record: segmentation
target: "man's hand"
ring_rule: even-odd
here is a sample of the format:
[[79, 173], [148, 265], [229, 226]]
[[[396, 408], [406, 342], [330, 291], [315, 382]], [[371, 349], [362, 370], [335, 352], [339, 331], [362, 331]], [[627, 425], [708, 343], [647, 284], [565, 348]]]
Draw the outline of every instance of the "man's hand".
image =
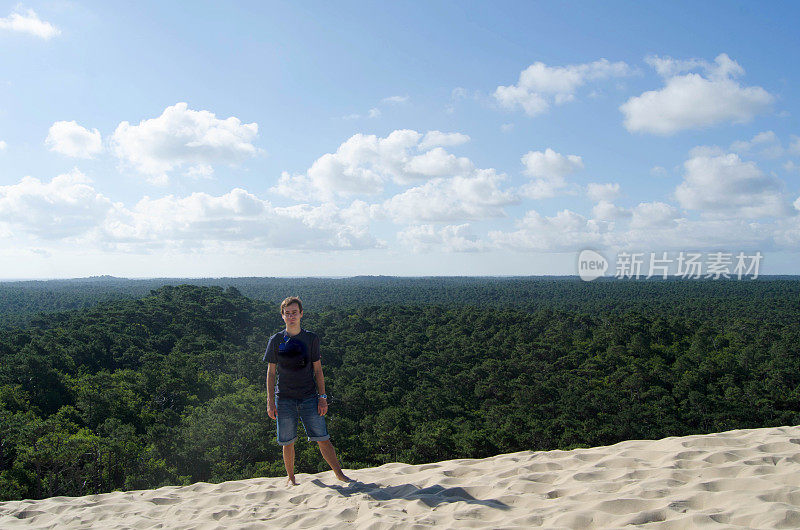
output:
[[268, 400], [267, 408], [268, 416], [275, 421], [277, 413], [276, 406], [275, 402], [271, 400]]
[[324, 398], [318, 398], [318, 412], [320, 416], [325, 416], [328, 410], [328, 404], [326, 399]]

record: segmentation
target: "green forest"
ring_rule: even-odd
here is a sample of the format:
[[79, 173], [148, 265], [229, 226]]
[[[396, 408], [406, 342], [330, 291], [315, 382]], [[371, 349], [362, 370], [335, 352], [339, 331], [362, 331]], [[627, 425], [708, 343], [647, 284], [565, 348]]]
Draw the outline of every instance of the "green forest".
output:
[[[755, 281], [581, 281], [568, 278], [415, 278], [366, 277], [343, 279], [229, 279], [164, 285], [164, 280], [97, 279], [80, 282], [8, 282], [0, 290], [0, 500], [70, 496], [207, 481], [213, 482], [285, 474], [280, 448], [275, 442], [275, 423], [267, 417], [263, 352], [270, 335], [283, 328], [278, 306], [283, 297], [296, 294], [304, 300], [303, 327], [319, 334], [330, 408], [327, 425], [344, 468], [352, 469], [392, 462], [420, 463], [457, 458], [480, 458], [513, 451], [562, 449], [611, 444], [628, 439], [644, 439], [800, 423], [800, 278], [763, 277]], [[300, 435], [295, 471], [313, 473], [328, 470], [316, 446]]]

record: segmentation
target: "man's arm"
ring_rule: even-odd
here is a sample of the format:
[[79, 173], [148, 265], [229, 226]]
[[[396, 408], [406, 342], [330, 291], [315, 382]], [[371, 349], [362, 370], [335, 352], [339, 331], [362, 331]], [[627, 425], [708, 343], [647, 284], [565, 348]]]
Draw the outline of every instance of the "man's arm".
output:
[[[323, 396], [325, 393], [325, 385], [321, 359], [312, 363], [318, 394]], [[318, 411], [321, 416], [324, 416], [327, 412], [328, 406], [327, 399], [319, 397], [318, 402]]]
[[267, 397], [268, 401], [267, 405], [268, 413], [271, 419], [276, 419], [275, 391], [276, 377], [276, 363], [268, 363], [267, 376]]

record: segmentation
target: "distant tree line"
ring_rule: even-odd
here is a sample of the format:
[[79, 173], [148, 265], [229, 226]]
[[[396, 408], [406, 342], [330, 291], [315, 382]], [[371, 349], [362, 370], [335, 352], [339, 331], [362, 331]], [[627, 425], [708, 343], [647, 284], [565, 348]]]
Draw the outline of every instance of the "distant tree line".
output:
[[[800, 281], [738, 282], [618, 282], [578, 283], [568, 280], [542, 282], [530, 303], [510, 303], [513, 281], [504, 279], [492, 292], [491, 282], [442, 282], [438, 291], [423, 279], [404, 303], [402, 291], [395, 294], [398, 303], [365, 303], [317, 309], [306, 300], [321, 300], [312, 288], [283, 292], [302, 296], [307, 307], [303, 326], [320, 334], [327, 389], [332, 401], [327, 423], [345, 467], [356, 468], [396, 461], [418, 463], [455, 458], [479, 458], [506, 452], [612, 444], [627, 439], [641, 439], [800, 423]], [[164, 286], [139, 299], [108, 301], [73, 311], [39, 315], [23, 326], [0, 329], [0, 500], [85, 494], [284, 474], [273, 421], [266, 415], [265, 367], [260, 360], [269, 335], [283, 327], [276, 304], [248, 298], [237, 287]], [[313, 444], [297, 443], [297, 472], [315, 472], [328, 469]], [[417, 303], [426, 284], [435, 299], [446, 294], [464, 303]], [[341, 295], [348, 300], [375, 300], [368, 292]]]
[[739, 314], [746, 310], [754, 316], [763, 315], [772, 320], [788, 317], [787, 309], [796, 308], [796, 301], [800, 299], [800, 276], [763, 276], [755, 280], [682, 280], [678, 279], [622, 280], [603, 278], [587, 283], [575, 277], [433, 277], [409, 278], [378, 276], [364, 276], [345, 278], [272, 278], [130, 279], [101, 276], [88, 278], [64, 280], [0, 282], [0, 327], [28, 325], [38, 314], [88, 308], [112, 300], [140, 298], [165, 285], [189, 284], [207, 287], [234, 287], [247, 297], [273, 304], [279, 303], [289, 293], [301, 293], [308, 305], [316, 310], [350, 308], [368, 305], [441, 305], [448, 307], [502, 305], [529, 311], [545, 308], [594, 313], [625, 310], [650, 312], [680, 306], [687, 316], [705, 317], [709, 312]]

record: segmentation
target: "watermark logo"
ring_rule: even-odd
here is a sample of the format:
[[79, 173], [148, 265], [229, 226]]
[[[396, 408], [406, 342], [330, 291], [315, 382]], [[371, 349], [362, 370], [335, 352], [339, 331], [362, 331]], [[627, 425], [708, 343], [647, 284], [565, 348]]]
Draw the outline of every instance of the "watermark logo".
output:
[[578, 259], [578, 273], [581, 279], [585, 281], [591, 281], [604, 275], [610, 265], [604, 256], [593, 250], [586, 249], [580, 252]]
[[[614, 277], [618, 279], [649, 279], [653, 277], [691, 279], [708, 279], [717, 280], [721, 278], [742, 280], [744, 278], [757, 279], [763, 255], [759, 251], [752, 254], [739, 253], [713, 252], [705, 254], [681, 251], [672, 255], [666, 252], [635, 253], [619, 252], [616, 258]], [[602, 276], [609, 267], [608, 261], [598, 252], [586, 249], [580, 252], [578, 259], [578, 273], [582, 280], [590, 281]]]

